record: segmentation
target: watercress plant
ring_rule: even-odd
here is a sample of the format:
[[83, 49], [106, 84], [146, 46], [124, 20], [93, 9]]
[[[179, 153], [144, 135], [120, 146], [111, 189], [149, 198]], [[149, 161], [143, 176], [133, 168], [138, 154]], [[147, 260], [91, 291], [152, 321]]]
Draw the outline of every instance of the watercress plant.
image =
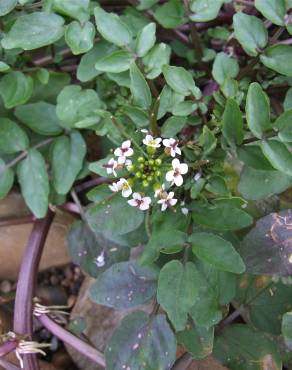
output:
[[[89, 291], [91, 301], [120, 310], [131, 309], [109, 339], [103, 356], [44, 316], [48, 311], [35, 311], [43, 324], [56, 335], [108, 370], [187, 369], [192, 360], [201, 360], [211, 355], [230, 370], [288, 369], [291, 365], [292, 311], [292, 198], [291, 194], [292, 176], [292, 0], [121, 0], [117, 1], [63, 0], [1, 0], [0, 8], [0, 198], [5, 198], [13, 186], [19, 188], [28, 207], [36, 218], [44, 218], [58, 207], [79, 213], [80, 218], [71, 228], [68, 238], [72, 259], [83, 271], [96, 279]], [[21, 357], [39, 351], [31, 343], [9, 346]], [[29, 370], [36, 370], [37, 362], [34, 357], [23, 364]], [[13, 341], [29, 327], [18, 323]], [[0, 357], [8, 351], [6, 336], [2, 349]], [[31, 301], [32, 290], [28, 289], [30, 293], [23, 298]], [[177, 347], [184, 354], [176, 357]]]

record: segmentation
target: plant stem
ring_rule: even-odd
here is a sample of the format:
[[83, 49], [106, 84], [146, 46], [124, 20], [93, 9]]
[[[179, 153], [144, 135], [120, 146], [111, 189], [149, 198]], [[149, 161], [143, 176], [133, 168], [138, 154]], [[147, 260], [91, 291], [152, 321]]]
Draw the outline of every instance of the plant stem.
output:
[[172, 370], [185, 370], [189, 367], [193, 360], [193, 359], [190, 353], [186, 352], [181, 356], [181, 357], [177, 359], [173, 367], [172, 366]]
[[97, 177], [79, 184], [75, 186], [75, 189], [76, 193], [82, 192], [83, 191], [94, 187], [103, 184], [107, 184], [112, 182], [112, 180], [108, 178], [104, 177]]
[[85, 213], [82, 205], [78, 197], [76, 192], [74, 191], [76, 190], [71, 190], [71, 193], [70, 193], [73, 200], [78, 209], [81, 216], [84, 221], [85, 218]]
[[86, 343], [71, 333], [60, 326], [46, 315], [43, 314], [37, 317], [44, 327], [48, 330], [55, 336], [64, 342], [70, 345], [76, 350], [102, 367], [105, 368], [105, 360], [103, 354], [96, 349], [90, 345]]
[[36, 219], [33, 215], [29, 215], [27, 216], [11, 217], [3, 219], [5, 218], [0, 218], [0, 227], [6, 227], [14, 225], [19, 225], [32, 223], [36, 221]]
[[146, 233], [149, 239], [150, 239], [152, 234], [151, 230], [150, 219], [150, 210], [148, 209], [145, 216], [145, 225]]
[[9, 353], [14, 351], [17, 347], [17, 341], [15, 340], [9, 340], [4, 343], [0, 345], [0, 358], [7, 355]]
[[[12, 167], [27, 156], [28, 152], [29, 151], [23, 151], [23, 152], [6, 165], [1, 169], [0, 170], [0, 177], [1, 177], [5, 170], [6, 170]], [[33, 146], [31, 149], [38, 149], [50, 143], [55, 139], [53, 138], [49, 138]]]
[[[54, 213], [49, 209], [47, 216], [44, 219], [38, 220], [35, 223], [32, 231], [21, 263], [16, 292], [14, 312], [14, 331], [16, 334], [28, 336], [31, 341], [33, 332], [33, 321], [32, 317], [33, 303], [33, 299], [35, 291], [38, 267], [48, 232], [54, 217]], [[28, 354], [23, 355], [24, 367], [27, 370], [39, 370], [37, 358], [35, 354]]]
[[154, 105], [153, 110], [150, 117], [150, 128], [153, 135], [153, 136], [157, 136], [159, 132], [158, 124], [157, 123], [157, 119], [160, 103], [160, 97], [158, 97], [155, 102]]

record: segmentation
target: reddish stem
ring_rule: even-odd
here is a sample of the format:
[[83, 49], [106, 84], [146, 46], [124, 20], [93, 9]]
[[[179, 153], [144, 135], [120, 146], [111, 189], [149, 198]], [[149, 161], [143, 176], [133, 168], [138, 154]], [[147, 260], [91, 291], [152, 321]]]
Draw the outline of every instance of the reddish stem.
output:
[[[25, 253], [22, 260], [17, 286], [14, 311], [14, 333], [22, 335], [27, 335], [29, 339], [32, 339], [33, 333], [33, 320], [32, 316], [33, 304], [33, 299], [35, 291], [37, 273], [40, 260], [47, 235], [54, 217], [54, 213], [49, 209], [47, 216], [44, 219], [38, 220], [35, 223], [28, 242]], [[39, 370], [39, 367], [36, 355], [32, 354], [23, 355], [24, 367], [27, 370]]]
[[102, 367], [105, 368], [105, 360], [103, 354], [93, 347], [77, 337], [59, 325], [45, 314], [41, 314], [43, 315], [38, 316], [38, 319], [46, 329], [50, 331], [53, 335], [71, 346], [76, 350]]
[[27, 215], [29, 216], [12, 217], [6, 218], [4, 219], [0, 218], [0, 227], [5, 227], [15, 225], [27, 224], [32, 223], [37, 219], [32, 215]]
[[13, 340], [9, 340], [7, 341], [1, 345], [0, 346], [0, 358], [7, 355], [9, 353], [14, 351], [17, 347], [17, 341]]

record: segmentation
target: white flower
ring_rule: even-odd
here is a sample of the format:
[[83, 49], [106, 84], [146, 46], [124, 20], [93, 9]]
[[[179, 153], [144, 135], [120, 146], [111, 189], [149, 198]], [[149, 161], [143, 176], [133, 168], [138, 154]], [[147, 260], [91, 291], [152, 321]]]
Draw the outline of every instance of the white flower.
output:
[[104, 166], [106, 168], [107, 174], [111, 175], [112, 173], [116, 178], [117, 176], [116, 170], [118, 166], [118, 162], [115, 159], [111, 158], [108, 163]]
[[112, 192], [117, 192], [122, 191], [122, 196], [124, 197], [128, 197], [132, 194], [132, 190], [130, 185], [129, 184], [126, 179], [122, 178], [117, 182], [110, 185], [109, 186], [110, 190], [114, 191]]
[[202, 176], [200, 172], [196, 173], [196, 174], [193, 179], [196, 183], [201, 177]]
[[168, 139], [164, 139], [163, 141], [163, 144], [165, 147], [170, 149], [170, 155], [175, 158], [176, 154], [181, 155], [181, 151], [179, 147], [178, 146], [178, 141], [172, 138]]
[[174, 192], [169, 192], [165, 197], [158, 201], [159, 204], [161, 204], [161, 211], [165, 211], [168, 208], [174, 206], [177, 202], [178, 200], [173, 198], [174, 196]]
[[126, 162], [127, 158], [128, 157], [132, 156], [134, 152], [132, 148], [131, 147], [131, 141], [129, 140], [127, 140], [122, 143], [121, 147], [115, 149], [114, 153], [118, 158], [118, 162], [119, 164], [123, 164]]
[[178, 186], [181, 186], [183, 183], [183, 179], [182, 175], [187, 173], [188, 171], [188, 165], [184, 163], [180, 163], [180, 161], [176, 158], [172, 160], [172, 165], [173, 169], [167, 172], [166, 175], [166, 180], [173, 183]]
[[153, 136], [149, 134], [143, 139], [143, 144], [146, 144], [144, 145], [151, 147], [158, 148], [162, 145], [160, 144], [162, 140], [161, 138], [153, 138]]
[[140, 193], [133, 193], [133, 199], [129, 200], [128, 203], [130, 206], [137, 207], [141, 210], [144, 210], [142, 211], [149, 209], [151, 202], [151, 198], [149, 197], [142, 197]]
[[95, 258], [94, 262], [97, 266], [98, 267], [103, 267], [105, 264], [104, 251], [102, 251], [100, 255]]

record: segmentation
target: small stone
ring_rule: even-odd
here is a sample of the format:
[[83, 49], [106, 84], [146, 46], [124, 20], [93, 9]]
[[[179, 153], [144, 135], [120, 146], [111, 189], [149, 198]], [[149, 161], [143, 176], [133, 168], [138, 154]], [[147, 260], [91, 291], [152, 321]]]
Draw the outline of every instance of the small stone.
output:
[[0, 285], [0, 291], [3, 293], [7, 293], [11, 292], [12, 288], [12, 283], [11, 285], [10, 281], [6, 280], [3, 280]]

